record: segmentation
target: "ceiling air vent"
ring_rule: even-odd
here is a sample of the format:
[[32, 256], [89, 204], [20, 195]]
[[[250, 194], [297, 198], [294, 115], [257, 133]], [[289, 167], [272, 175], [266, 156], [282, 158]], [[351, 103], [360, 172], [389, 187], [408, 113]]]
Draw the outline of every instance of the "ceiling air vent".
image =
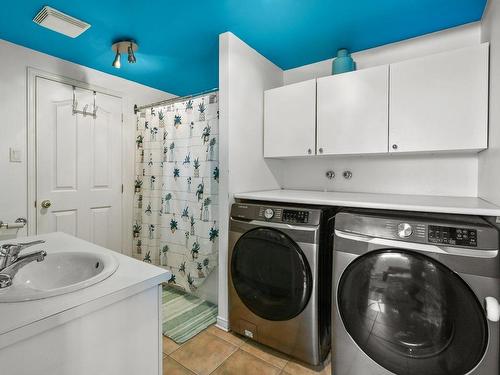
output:
[[87, 23], [65, 14], [55, 9], [48, 6], [45, 6], [35, 17], [33, 21], [38, 24], [49, 29], [67, 36], [74, 38], [78, 36], [88, 29], [91, 25]]

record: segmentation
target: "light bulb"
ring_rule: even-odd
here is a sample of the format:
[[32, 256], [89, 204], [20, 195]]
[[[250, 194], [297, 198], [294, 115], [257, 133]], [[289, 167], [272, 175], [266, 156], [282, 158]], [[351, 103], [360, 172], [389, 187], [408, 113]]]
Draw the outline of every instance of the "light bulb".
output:
[[117, 51], [113, 62], [112, 65], [114, 67], [119, 69], [121, 66], [120, 55], [121, 57], [120, 52]]

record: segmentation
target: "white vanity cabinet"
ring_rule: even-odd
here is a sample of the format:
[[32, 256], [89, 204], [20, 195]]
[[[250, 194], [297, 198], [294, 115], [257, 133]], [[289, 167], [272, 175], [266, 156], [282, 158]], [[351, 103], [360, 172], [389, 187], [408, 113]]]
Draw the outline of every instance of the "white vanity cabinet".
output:
[[[4, 300], [0, 304], [0, 374], [7, 375], [45, 374], [50, 375], [163, 375], [162, 330], [163, 319], [162, 284], [172, 276], [169, 271], [112, 251], [61, 232], [57, 232], [24, 239], [25, 241], [40, 240], [46, 241], [40, 247], [47, 251], [47, 259], [58, 254], [66, 254], [66, 258], [74, 262], [81, 260], [84, 254], [107, 254], [102, 262], [107, 262], [111, 256], [118, 262], [118, 268], [111, 275], [99, 282], [74, 291], [44, 298], [12, 302], [6, 302], [6, 296], [23, 296], [22, 288], [2, 290]], [[66, 263], [50, 263], [55, 265], [53, 269], [54, 277], [43, 278], [38, 270], [30, 280], [43, 289], [56, 288], [54, 281], [63, 282], [67, 273]], [[85, 283], [85, 264], [81, 264], [81, 283]], [[44, 283], [36, 284], [37, 280], [48, 280]]]
[[463, 150], [481, 150], [487, 148], [488, 98], [488, 43], [391, 64], [390, 69], [390, 89], [389, 152], [425, 152]]
[[264, 157], [279, 157], [302, 156], [310, 155], [315, 153], [316, 115], [316, 79], [264, 91]]
[[321, 78], [317, 80], [317, 154], [352, 154], [383, 153], [388, 151], [388, 127], [389, 65], [385, 65]]

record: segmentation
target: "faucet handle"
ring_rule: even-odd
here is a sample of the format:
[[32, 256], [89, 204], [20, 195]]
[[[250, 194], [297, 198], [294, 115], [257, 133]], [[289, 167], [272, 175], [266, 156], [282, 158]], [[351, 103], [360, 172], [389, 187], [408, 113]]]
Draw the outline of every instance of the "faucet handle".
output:
[[6, 256], [16, 256], [20, 253], [19, 252], [28, 247], [44, 243], [46, 242], [43, 240], [36, 240], [34, 241], [15, 244], [5, 244], [1, 245], [0, 250], [0, 254]]
[[21, 246], [22, 249], [29, 247], [34, 245], [41, 244], [45, 243], [45, 240], [36, 240], [34, 241], [22, 243], [19, 243], [18, 246]]
[[1, 274], [0, 275], [0, 288], [5, 288], [11, 285], [12, 285], [12, 279], [9, 275]]

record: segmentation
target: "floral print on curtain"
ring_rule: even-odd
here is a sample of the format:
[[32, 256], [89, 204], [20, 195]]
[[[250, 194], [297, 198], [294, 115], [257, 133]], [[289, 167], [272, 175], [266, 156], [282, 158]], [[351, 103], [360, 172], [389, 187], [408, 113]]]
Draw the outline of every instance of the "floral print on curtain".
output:
[[219, 173], [218, 164], [218, 94], [216, 93], [165, 106], [153, 107], [137, 114], [136, 161], [136, 174], [134, 204], [134, 222], [132, 230], [134, 257], [172, 270], [172, 277], [169, 282], [192, 291], [199, 287], [217, 264], [218, 242], [219, 231], [217, 222]]

